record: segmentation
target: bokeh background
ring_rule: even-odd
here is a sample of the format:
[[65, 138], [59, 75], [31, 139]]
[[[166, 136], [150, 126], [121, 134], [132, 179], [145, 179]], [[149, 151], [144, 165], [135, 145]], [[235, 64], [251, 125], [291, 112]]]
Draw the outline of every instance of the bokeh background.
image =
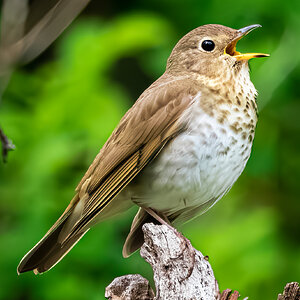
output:
[[3, 96], [0, 109], [0, 122], [6, 133], [15, 142], [16, 150], [10, 153], [7, 164], [0, 163], [0, 299], [24, 299], [65, 300], [104, 299], [104, 289], [115, 277], [130, 273], [139, 273], [149, 279], [153, 278], [151, 268], [136, 254], [126, 260], [122, 258], [121, 249], [135, 211], [134, 209], [119, 217], [96, 227], [51, 271], [41, 276], [30, 273], [17, 276], [16, 269], [19, 260], [44, 234], [64, 209], [73, 195], [74, 189], [87, 168], [122, 116], [144, 89], [163, 73], [168, 55], [179, 38], [193, 28], [208, 23], [217, 23], [236, 28], [258, 23], [264, 25], [238, 44], [239, 51], [271, 53], [271, 58], [251, 60], [251, 77], [259, 92], [258, 102], [260, 113], [252, 155], [243, 174], [227, 196], [205, 214], [180, 228], [196, 248], [208, 255], [221, 289], [231, 288], [252, 299], [274, 299], [288, 281], [300, 281], [300, 158], [299, 154], [300, 142], [300, 1], [246, 0], [221, 1], [179, 0], [120, 0], [100, 1], [92, 0], [90, 4], [56, 41], [37, 59], [15, 71]]

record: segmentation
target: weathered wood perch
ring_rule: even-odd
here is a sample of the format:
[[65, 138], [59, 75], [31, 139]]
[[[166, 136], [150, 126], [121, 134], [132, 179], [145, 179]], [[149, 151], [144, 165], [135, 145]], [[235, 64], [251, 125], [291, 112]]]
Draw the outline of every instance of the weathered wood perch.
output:
[[[116, 278], [106, 289], [105, 294], [106, 298], [112, 300], [198, 300], [237, 300], [240, 294], [236, 291], [232, 292], [229, 288], [220, 295], [218, 284], [215, 278], [207, 257], [203, 256], [201, 252], [190, 247], [186, 239], [179, 233], [164, 225], [145, 224], [143, 227], [145, 241], [140, 251], [141, 256], [151, 265], [154, 273], [154, 279], [156, 290], [156, 297], [150, 286], [148, 281], [140, 275], [127, 275]], [[295, 283], [290, 283], [285, 288], [283, 295], [279, 295], [277, 300], [300, 300], [300, 296], [299, 284]]]

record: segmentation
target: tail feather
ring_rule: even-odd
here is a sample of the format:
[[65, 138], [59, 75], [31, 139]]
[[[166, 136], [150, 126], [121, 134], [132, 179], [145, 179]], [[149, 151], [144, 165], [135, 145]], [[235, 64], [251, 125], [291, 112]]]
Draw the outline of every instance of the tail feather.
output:
[[72, 248], [80, 239], [87, 231], [88, 229], [72, 237], [65, 243], [61, 242], [60, 235], [65, 229], [66, 224], [68, 224], [69, 214], [59, 220], [58, 224], [53, 226], [37, 245], [28, 252], [21, 261], [17, 269], [18, 274], [33, 270], [35, 274], [46, 272], [50, 269], [62, 259]]
[[144, 242], [144, 235], [142, 230], [142, 226], [146, 223], [149, 223], [160, 224], [157, 220], [147, 213], [143, 208], [139, 208], [139, 210], [134, 219], [132, 223], [131, 229], [129, 234], [128, 235], [124, 244], [122, 253], [125, 258], [129, 257], [132, 254], [142, 246]]
[[101, 212], [101, 216], [93, 219], [77, 231], [74, 230], [79, 222], [83, 220], [83, 216], [84, 204], [86, 201], [87, 194], [81, 196], [81, 199], [78, 193], [73, 199], [62, 215], [39, 242], [27, 253], [21, 261], [17, 269], [18, 274], [30, 271], [34, 271], [34, 273], [42, 273], [47, 271], [57, 264], [72, 248], [82, 237], [89, 229], [93, 225], [125, 210], [129, 208], [132, 204], [131, 200], [125, 201], [114, 201], [114, 198]]

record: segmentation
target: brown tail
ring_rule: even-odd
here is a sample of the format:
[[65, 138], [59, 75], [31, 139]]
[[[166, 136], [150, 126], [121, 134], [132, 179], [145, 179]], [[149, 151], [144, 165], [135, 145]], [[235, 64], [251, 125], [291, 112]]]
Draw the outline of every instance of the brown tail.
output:
[[137, 213], [132, 223], [131, 229], [127, 237], [123, 247], [123, 252], [122, 250], [123, 257], [127, 258], [128, 257], [141, 247], [144, 242], [144, 237], [142, 229], [142, 227], [145, 223], [149, 223], [160, 224], [157, 220], [150, 215], [142, 208], [140, 208]]
[[42, 273], [49, 270], [65, 256], [79, 240], [87, 231], [82, 232], [72, 237], [65, 243], [61, 241], [60, 235], [63, 230], [65, 226], [68, 222], [71, 212], [67, 212], [67, 214], [64, 214], [57, 222], [48, 232], [37, 245], [28, 252], [21, 261], [17, 269], [18, 274], [29, 271], [33, 270], [35, 274]]

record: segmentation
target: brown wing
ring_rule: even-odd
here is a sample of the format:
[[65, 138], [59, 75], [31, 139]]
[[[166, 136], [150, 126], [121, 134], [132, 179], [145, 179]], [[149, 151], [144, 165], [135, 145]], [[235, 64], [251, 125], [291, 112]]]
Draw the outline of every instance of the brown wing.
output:
[[64, 257], [89, 228], [90, 222], [100, 213], [107, 207], [108, 216], [111, 212], [111, 204], [116, 205], [112, 207], [119, 209], [125, 203], [112, 203], [115, 197], [159, 152], [167, 142], [184, 129], [186, 121], [180, 115], [188, 108], [196, 94], [188, 81], [171, 78], [167, 83], [165, 75], [144, 92], [133, 107], [128, 111], [97, 156], [76, 189], [77, 193], [63, 214], [51, 228], [38, 244], [24, 256], [18, 267], [19, 274], [33, 269], [35, 273], [41, 273], [47, 271]]
[[70, 232], [67, 238], [77, 233], [107, 206], [112, 199], [151, 161], [164, 146], [164, 145], [184, 128], [185, 124], [184, 120], [180, 120], [180, 117], [192, 102], [196, 92], [186, 80], [170, 80], [166, 83], [166, 77], [163, 76], [145, 91], [130, 110], [124, 116], [115, 130], [107, 141], [79, 184], [76, 189], [77, 193], [72, 204], [73, 206], [79, 201], [84, 201], [81, 217]]

